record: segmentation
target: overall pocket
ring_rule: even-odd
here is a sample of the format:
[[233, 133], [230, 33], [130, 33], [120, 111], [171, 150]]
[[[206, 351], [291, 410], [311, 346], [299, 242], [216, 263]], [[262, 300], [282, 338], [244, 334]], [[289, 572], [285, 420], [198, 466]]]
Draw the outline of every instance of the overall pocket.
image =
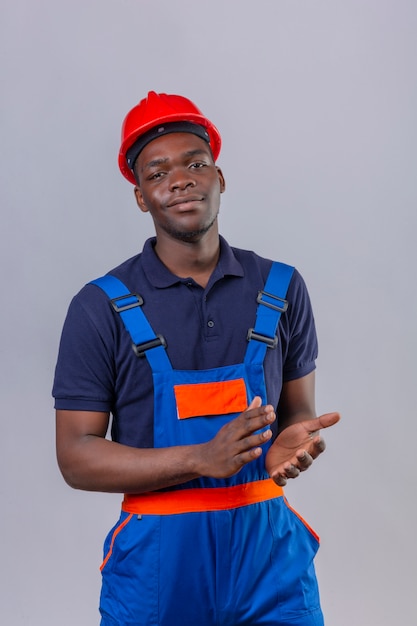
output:
[[292, 508], [284, 497], [270, 503], [270, 522], [274, 538], [274, 545], [272, 553], [272, 565], [275, 571], [277, 584], [277, 593], [281, 616], [287, 618], [296, 617], [308, 612], [320, 611], [320, 605], [319, 594], [314, 565], [314, 559], [319, 547], [319, 538], [317, 534], [298, 513]]
[[160, 520], [159, 516], [122, 512], [119, 521], [108, 534], [105, 542], [103, 563], [101, 567], [102, 585], [100, 600], [100, 610], [105, 624], [122, 624], [128, 626], [152, 626], [158, 623], [159, 570], [160, 564]]
[[104, 545], [104, 551], [103, 561], [100, 567], [100, 571], [104, 571], [103, 570], [112, 556], [115, 542], [118, 536], [132, 519], [133, 514], [122, 513], [120, 518], [116, 525], [111, 529], [106, 538]]

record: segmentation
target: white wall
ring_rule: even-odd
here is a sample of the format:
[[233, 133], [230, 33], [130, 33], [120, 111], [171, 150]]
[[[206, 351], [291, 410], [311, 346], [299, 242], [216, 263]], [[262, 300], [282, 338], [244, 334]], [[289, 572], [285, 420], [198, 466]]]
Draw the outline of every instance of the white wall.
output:
[[121, 121], [128, 109], [151, 89], [189, 96], [218, 125], [225, 143], [219, 162], [229, 183], [221, 211], [221, 230], [230, 242], [297, 265], [307, 281], [315, 309], [321, 349], [318, 365], [318, 411], [341, 410], [344, 420], [327, 435], [328, 450], [313, 469], [286, 489], [291, 500], [323, 537], [317, 564], [328, 626], [415, 626], [416, 497], [416, 307], [417, 7], [413, 0], [214, 0], [204, 3], [186, 0], [71, 0], [3, 0], [0, 7], [1, 89], [0, 182], [2, 220], [0, 250], [2, 272], [0, 378], [3, 411], [0, 461], [1, 621], [10, 626], [66, 626], [96, 624], [102, 538], [117, 516], [120, 496], [74, 492], [63, 483], [55, 462], [53, 405], [50, 392], [60, 331], [70, 297], [86, 282], [137, 252], [152, 231], [150, 220], [135, 208], [131, 187], [118, 173], [116, 162]]

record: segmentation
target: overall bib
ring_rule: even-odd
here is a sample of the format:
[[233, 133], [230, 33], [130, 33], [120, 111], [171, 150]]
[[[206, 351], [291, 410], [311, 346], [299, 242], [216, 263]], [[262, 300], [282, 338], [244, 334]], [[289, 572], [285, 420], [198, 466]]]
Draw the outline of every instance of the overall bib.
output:
[[[264, 459], [270, 442], [263, 445], [263, 456], [245, 465], [234, 477], [220, 479], [202, 477], [165, 490], [137, 495], [125, 494], [120, 519], [105, 540], [100, 609], [103, 626], [256, 626], [323, 626], [313, 562], [319, 544], [317, 535], [289, 505], [281, 489], [267, 475]], [[268, 404], [263, 366], [266, 350], [277, 348], [277, 329], [280, 316], [288, 307], [284, 299], [294, 268], [274, 262], [263, 291], [259, 292], [255, 326], [248, 331], [248, 345], [243, 363], [206, 370], [173, 370], [167, 354], [164, 337], [155, 333], [141, 309], [142, 299], [138, 294], [131, 294], [117, 278], [107, 275], [93, 282], [107, 293], [116, 312], [120, 314], [133, 342], [133, 348], [138, 357], [145, 356], [152, 370], [154, 389], [154, 448], [203, 443], [213, 438], [222, 426], [244, 411], [255, 396], [260, 396], [263, 404]]]

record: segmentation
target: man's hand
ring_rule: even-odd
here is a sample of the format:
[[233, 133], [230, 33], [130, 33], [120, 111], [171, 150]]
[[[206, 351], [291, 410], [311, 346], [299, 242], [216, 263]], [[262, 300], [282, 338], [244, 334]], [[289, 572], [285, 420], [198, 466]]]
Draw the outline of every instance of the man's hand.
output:
[[262, 453], [262, 445], [269, 441], [272, 435], [270, 428], [264, 428], [269, 426], [275, 421], [276, 416], [272, 405], [261, 406], [261, 399], [256, 396], [247, 409], [236, 418], [222, 427], [214, 438], [207, 443], [199, 445], [199, 471], [200, 475], [216, 478], [224, 478], [234, 475], [247, 463], [259, 457]]
[[290, 425], [281, 432], [266, 455], [265, 465], [269, 474], [279, 486], [285, 486], [289, 478], [294, 478], [310, 467], [312, 463], [325, 449], [325, 443], [319, 434], [319, 429], [329, 427], [337, 423], [341, 416], [337, 413], [329, 413], [316, 418], [303, 421]]

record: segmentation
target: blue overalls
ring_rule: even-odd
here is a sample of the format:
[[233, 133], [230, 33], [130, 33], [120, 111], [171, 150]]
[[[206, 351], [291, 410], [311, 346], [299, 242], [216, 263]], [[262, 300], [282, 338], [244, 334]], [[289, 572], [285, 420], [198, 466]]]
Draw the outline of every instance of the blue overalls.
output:
[[[270, 479], [265, 469], [264, 457], [270, 444], [265, 444], [263, 455], [245, 466], [233, 477], [222, 479], [203, 477], [166, 490], [136, 496], [126, 495], [119, 520], [106, 539], [102, 572], [103, 580], [100, 607], [102, 626], [255, 626], [323, 626], [313, 562], [318, 546], [318, 536], [288, 504], [280, 488]], [[287, 304], [284, 299], [293, 271], [289, 266], [273, 263], [263, 291], [258, 294], [258, 306], [255, 326], [248, 331], [248, 345], [243, 363], [207, 370], [173, 370], [167, 354], [164, 338], [154, 332], [142, 310], [143, 298], [130, 292], [117, 278], [107, 275], [93, 282], [106, 292], [132, 338], [135, 354], [146, 357], [153, 373], [154, 391], [154, 446], [159, 447], [203, 443], [213, 438], [222, 426], [243, 411], [255, 396], [260, 396], [263, 404], [267, 404], [263, 364], [266, 350], [276, 348], [278, 321]]]

